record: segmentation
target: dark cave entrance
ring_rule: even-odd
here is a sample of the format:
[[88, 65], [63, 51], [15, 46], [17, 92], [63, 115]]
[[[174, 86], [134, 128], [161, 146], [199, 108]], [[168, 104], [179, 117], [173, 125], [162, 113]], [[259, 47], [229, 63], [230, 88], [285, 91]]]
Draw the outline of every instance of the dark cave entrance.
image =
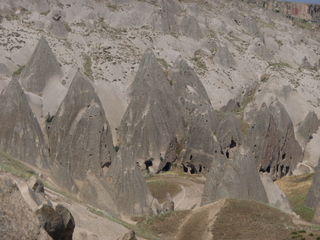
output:
[[172, 163], [168, 162], [166, 164], [162, 169], [163, 172], [169, 171], [171, 169]]

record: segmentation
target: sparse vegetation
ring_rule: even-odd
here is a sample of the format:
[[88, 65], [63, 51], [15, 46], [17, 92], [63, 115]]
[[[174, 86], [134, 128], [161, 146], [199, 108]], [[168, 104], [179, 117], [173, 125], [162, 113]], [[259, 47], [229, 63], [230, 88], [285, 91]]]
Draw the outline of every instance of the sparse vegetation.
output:
[[166, 69], [168, 69], [169, 65], [166, 61], [165, 59], [161, 58], [157, 58], [159, 64], [161, 65]]
[[286, 63], [282, 61], [274, 63], [273, 62], [269, 62], [269, 66], [271, 67], [280, 68], [286, 67], [288, 68], [292, 68], [292, 66], [287, 63]]
[[280, 186], [280, 187], [286, 194], [294, 212], [298, 214], [303, 219], [307, 221], [311, 221], [313, 218], [314, 214], [314, 210], [305, 207], [305, 200], [313, 179], [313, 174], [303, 174], [305, 175], [295, 176], [287, 176], [282, 178], [275, 182]]
[[21, 178], [25, 180], [28, 180], [31, 176], [36, 174], [36, 172], [32, 170], [32, 169], [28, 167], [20, 161], [5, 153], [0, 151], [0, 167], [6, 172], [8, 172], [17, 177]]
[[170, 193], [171, 197], [175, 196], [177, 194], [181, 191], [181, 188], [179, 184], [169, 181], [161, 179], [150, 179], [152, 180], [147, 180], [147, 183], [152, 194], [157, 200], [158, 198], [159, 203], [161, 203], [165, 202], [167, 193]]
[[86, 55], [88, 54], [83, 53], [83, 58], [84, 62], [83, 64], [84, 72], [88, 77], [92, 79], [93, 78], [92, 73], [93, 75], [92, 66], [92, 62], [90, 56]]
[[20, 75], [25, 66], [23, 65], [24, 66], [17, 65], [19, 66], [17, 70], [13, 72], [13, 75]]

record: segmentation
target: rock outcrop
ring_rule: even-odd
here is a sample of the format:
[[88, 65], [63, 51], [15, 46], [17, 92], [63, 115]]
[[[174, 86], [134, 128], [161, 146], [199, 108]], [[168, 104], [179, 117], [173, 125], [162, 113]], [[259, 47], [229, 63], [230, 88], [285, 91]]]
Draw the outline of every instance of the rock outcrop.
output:
[[0, 177], [0, 202], [1, 200], [0, 209], [0, 233], [1, 239], [27, 239], [44, 240], [48, 240], [52, 239], [45, 231], [42, 227], [33, 211], [32, 211], [24, 200], [16, 184], [9, 178], [1, 174]]
[[77, 72], [71, 84], [67, 94], [52, 121], [47, 125], [50, 147], [50, 153], [51, 157], [67, 169], [73, 178], [84, 180], [86, 176], [86, 172], [90, 170], [98, 174], [102, 168], [109, 166], [115, 154], [112, 141], [111, 132], [109, 125], [105, 117], [105, 114], [100, 101], [89, 79], [79, 72]]
[[290, 203], [285, 194], [279, 186], [274, 182], [273, 181], [268, 174], [264, 173], [260, 173], [260, 177], [261, 181], [262, 182], [266, 192], [268, 200], [269, 205], [270, 205], [281, 210], [290, 214], [293, 214]]
[[167, 192], [166, 199], [166, 200], [163, 205], [162, 211], [163, 213], [167, 213], [173, 211], [174, 211], [174, 202], [173, 202], [170, 194], [168, 193]]
[[204, 191], [201, 202], [202, 206], [216, 201], [223, 198], [251, 199], [262, 202], [268, 203], [268, 199], [263, 185], [260, 179], [258, 171], [255, 168], [253, 158], [249, 148], [243, 144], [236, 152], [233, 160], [223, 158], [219, 163], [213, 163], [205, 183]]
[[229, 113], [220, 123], [217, 134], [217, 137], [220, 144], [221, 149], [221, 153], [227, 158], [233, 158], [234, 154], [239, 147], [244, 144], [244, 137], [241, 131], [240, 132], [240, 127], [238, 121], [235, 116], [230, 113]]
[[219, 48], [214, 58], [220, 65], [227, 68], [232, 67], [236, 67], [237, 65], [236, 61], [235, 60], [230, 52], [226, 46], [222, 47], [219, 47]]
[[178, 140], [182, 137], [183, 125], [182, 115], [179, 104], [173, 90], [159, 65], [155, 56], [151, 50], [147, 50], [143, 56], [136, 76], [130, 87], [131, 92], [130, 96], [132, 98], [121, 122], [120, 133], [120, 138], [121, 144], [126, 144], [125, 152], [132, 151], [133, 155], [132, 159], [138, 163], [140, 168], [155, 172], [159, 171], [159, 166], [170, 142], [176, 136]]
[[63, 206], [59, 204], [60, 205], [57, 205], [55, 209], [52, 207], [47, 205], [43, 205], [41, 208], [36, 211], [36, 214], [41, 224], [41, 225], [52, 238], [54, 240], [72, 240], [72, 237], [75, 226], [75, 222], [72, 215], [68, 209]]
[[205, 89], [198, 77], [191, 67], [182, 59], [178, 59], [173, 68], [169, 70], [168, 76], [172, 84], [172, 86], [181, 106], [185, 124], [185, 136], [181, 148], [184, 149], [180, 156], [184, 167], [186, 171], [194, 173], [200, 172], [206, 169], [208, 172], [215, 155], [220, 152], [220, 148], [214, 136], [218, 125], [218, 120]]
[[278, 165], [278, 169], [279, 177], [289, 174], [295, 169], [298, 163], [302, 161], [303, 155], [302, 149], [295, 137], [295, 135], [292, 121], [288, 113], [282, 103], [277, 100], [269, 106], [270, 111], [273, 118], [277, 127], [279, 138], [280, 156]]
[[251, 126], [247, 139], [247, 145], [250, 147], [255, 159], [256, 167], [262, 172], [269, 172], [273, 180], [280, 178], [291, 173], [296, 167], [298, 163], [302, 160], [303, 156], [302, 150], [298, 142], [296, 141], [292, 121], [284, 107], [277, 99], [269, 108], [263, 103]]
[[121, 155], [117, 159], [112, 162], [108, 171], [106, 174], [106, 178], [108, 182], [109, 192], [113, 200], [116, 204], [118, 208], [119, 213], [126, 216], [131, 216], [152, 215], [154, 212], [153, 207], [157, 202], [157, 200], [153, 198], [151, 193], [141, 173], [136, 164], [130, 151], [125, 153], [124, 148], [125, 150], [126, 146], [122, 144]]
[[50, 79], [55, 78], [62, 78], [62, 73], [60, 65], [57, 61], [48, 44], [48, 43], [44, 37], [41, 37], [31, 57], [26, 65], [22, 71], [20, 75], [19, 81], [22, 87], [27, 91], [37, 94], [41, 94], [47, 83]]
[[126, 233], [122, 239], [120, 240], [137, 240], [136, 235], [135, 237], [135, 232], [133, 231], [129, 231], [131, 232]]
[[312, 138], [313, 133], [314, 133], [318, 130], [319, 124], [319, 120], [315, 112], [311, 111], [313, 112], [309, 112], [302, 123], [299, 127], [297, 133], [297, 134], [301, 139], [301, 143], [304, 148], [306, 145]]
[[42, 132], [37, 120], [34, 115], [29, 105], [25, 94], [19, 83], [16, 79], [12, 79], [0, 97], [0, 149], [18, 159], [34, 166], [41, 168], [49, 168], [48, 159], [48, 148]]
[[320, 190], [319, 186], [320, 182], [320, 158], [319, 161], [315, 169], [315, 171], [312, 183], [306, 198], [305, 205], [307, 207], [312, 209], [317, 210], [320, 205]]

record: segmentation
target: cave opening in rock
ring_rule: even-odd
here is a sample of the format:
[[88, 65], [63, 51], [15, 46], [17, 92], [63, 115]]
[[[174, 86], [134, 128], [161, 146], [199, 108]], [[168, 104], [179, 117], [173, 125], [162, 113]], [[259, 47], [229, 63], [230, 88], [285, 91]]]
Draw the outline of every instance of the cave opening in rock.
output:
[[183, 169], [184, 172], [187, 173], [188, 173], [188, 168], [184, 165], [182, 165]]
[[229, 151], [227, 149], [226, 154], [226, 156], [229, 160]]
[[162, 169], [163, 172], [169, 171], [171, 169], [172, 163], [168, 162], [166, 164]]
[[192, 160], [193, 156], [194, 155], [190, 155], [189, 161], [190, 160]]
[[282, 160], [284, 160], [286, 156], [286, 154], [285, 152], [282, 156]]
[[198, 172], [201, 173], [202, 171], [202, 165], [200, 163], [198, 167]]
[[229, 145], [230, 149], [231, 149], [237, 146], [237, 143], [235, 141], [231, 140], [230, 147]]
[[144, 163], [146, 167], [147, 172], [151, 171], [149, 169], [149, 167], [153, 166], [153, 162], [152, 164], [153, 158], [150, 159], [145, 161]]

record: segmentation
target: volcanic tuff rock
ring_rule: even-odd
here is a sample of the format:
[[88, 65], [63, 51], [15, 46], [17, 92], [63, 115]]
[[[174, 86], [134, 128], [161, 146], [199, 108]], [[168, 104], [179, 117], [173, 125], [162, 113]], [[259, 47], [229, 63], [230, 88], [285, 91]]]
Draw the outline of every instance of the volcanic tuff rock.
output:
[[236, 117], [230, 113], [220, 122], [220, 123], [217, 134], [218, 141], [220, 144], [221, 149], [221, 153], [225, 155], [228, 158], [233, 158], [233, 156], [236, 150], [243, 144], [244, 144], [244, 137], [241, 131], [240, 132], [240, 127], [238, 121]]
[[202, 206], [216, 201], [223, 198], [228, 198], [251, 199], [263, 202], [268, 204], [268, 199], [265, 190], [258, 173], [254, 166], [253, 158], [249, 147], [243, 145], [238, 148], [233, 159], [229, 159], [221, 158], [220, 163], [213, 163], [205, 182], [204, 191], [201, 202]]
[[34, 115], [29, 105], [25, 94], [18, 81], [14, 77], [11, 81], [0, 97], [0, 149], [6, 152], [14, 157], [32, 165], [42, 168], [48, 168], [48, 148], [44, 139], [44, 137], [37, 120]]
[[42, 93], [48, 81], [52, 78], [62, 78], [62, 73], [61, 68], [50, 48], [46, 39], [42, 36], [37, 45], [31, 57], [26, 65], [22, 71], [20, 75], [19, 81], [24, 89], [33, 93], [38, 94]]
[[297, 133], [298, 136], [302, 138], [301, 144], [304, 148], [305, 147], [308, 141], [312, 138], [312, 134], [314, 133], [318, 130], [319, 122], [317, 115], [312, 110], [312, 112], [310, 111], [302, 123], [299, 127]]
[[115, 154], [112, 141], [111, 133], [104, 111], [91, 83], [83, 74], [77, 72], [71, 84], [67, 94], [51, 123], [47, 125], [50, 147], [50, 153], [51, 157], [65, 167], [71, 173], [72, 177], [83, 180], [88, 170], [92, 170], [97, 175], [103, 167], [107, 167], [111, 162]]
[[55, 208], [55, 209], [52, 207], [47, 205], [43, 205], [41, 208], [36, 211], [36, 214], [41, 224], [47, 232], [53, 239], [54, 240], [72, 240], [72, 237], [75, 226], [75, 222], [72, 215], [68, 209], [63, 206], [59, 204]]
[[276, 124], [279, 136], [280, 155], [278, 164], [277, 169], [278, 167], [279, 178], [293, 171], [298, 163], [302, 161], [303, 157], [303, 153], [301, 147], [295, 138], [295, 135], [292, 121], [288, 113], [283, 105], [277, 100], [269, 106], [271, 114]]
[[247, 138], [247, 144], [250, 148], [254, 156], [255, 165], [260, 171], [265, 172], [269, 172], [274, 179], [277, 178], [278, 166], [280, 150], [279, 143], [279, 137], [277, 127], [275, 122], [266, 104], [263, 103], [254, 120], [252, 124], [249, 132]]
[[[131, 92], [130, 95], [132, 99], [122, 119], [119, 133], [121, 144], [126, 143], [125, 151], [132, 151], [133, 157], [141, 169], [147, 169], [157, 173], [161, 161], [171, 140], [175, 137], [179, 140], [182, 136], [183, 122], [181, 110], [178, 102], [173, 90], [159, 65], [155, 56], [151, 50], [147, 50], [143, 56], [136, 76], [130, 87]], [[125, 148], [121, 148], [121, 152]]]
[[236, 67], [237, 65], [237, 64], [234, 58], [228, 49], [227, 45], [222, 47], [219, 47], [219, 48], [215, 56], [214, 55], [214, 60], [215, 60], [223, 67], [229, 68], [230, 67]]
[[320, 205], [320, 187], [319, 189], [320, 183], [320, 158], [316, 167], [312, 183], [306, 198], [305, 205], [307, 207], [316, 210]]
[[41, 226], [35, 214], [29, 207], [23, 198], [16, 184], [10, 179], [2, 174], [1, 173], [0, 180], [0, 226], [0, 235], [2, 239], [10, 239], [14, 240], [23, 239], [27, 239], [48, 240], [52, 239], [45, 231]]
[[126, 216], [132, 216], [151, 215], [155, 212], [153, 209], [155, 204], [157, 204], [157, 200], [153, 198], [149, 189], [140, 171], [135, 162], [132, 154], [129, 150], [126, 154], [124, 150], [126, 147], [124, 143], [122, 146], [121, 153], [111, 164], [106, 176], [108, 182], [108, 186], [110, 186], [110, 194], [113, 200], [116, 204], [120, 213]]
[[200, 172], [205, 168], [209, 170], [214, 157], [218, 152], [220, 155], [220, 149], [219, 145], [215, 139], [214, 134], [217, 128], [218, 123], [218, 119], [209, 99], [206, 91], [204, 87], [194, 71], [184, 60], [178, 59], [173, 68], [169, 70], [168, 77], [181, 106], [185, 124], [185, 135], [182, 146], [183, 150], [181, 158], [185, 168], [190, 168], [189, 171], [194, 172]]

